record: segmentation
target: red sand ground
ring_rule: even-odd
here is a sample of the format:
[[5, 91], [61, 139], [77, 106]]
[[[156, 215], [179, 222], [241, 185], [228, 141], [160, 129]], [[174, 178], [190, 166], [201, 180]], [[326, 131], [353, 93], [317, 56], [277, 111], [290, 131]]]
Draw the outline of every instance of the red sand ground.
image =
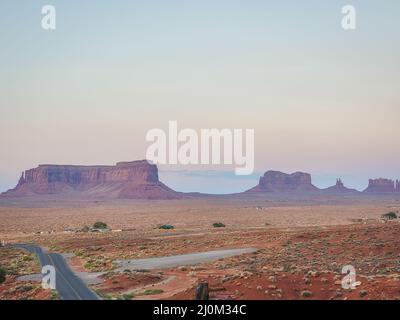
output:
[[[77, 271], [104, 271], [103, 282], [92, 287], [106, 298], [120, 298], [132, 292], [134, 299], [193, 299], [196, 285], [201, 281], [209, 282], [211, 299], [400, 299], [400, 222], [381, 223], [380, 214], [398, 209], [395, 203], [385, 203], [314, 205], [278, 207], [274, 205], [258, 208], [255, 203], [169, 203], [138, 204], [137, 206], [68, 208], [0, 208], [0, 215], [8, 226], [1, 225], [0, 235], [9, 242], [29, 242], [38, 244], [56, 252], [71, 252], [77, 255], [70, 262]], [[257, 252], [195, 266], [118, 274], [113, 273], [113, 260], [163, 256], [223, 249], [257, 247]], [[98, 220], [106, 221], [112, 228], [126, 229], [128, 231], [104, 233], [64, 233], [62, 228], [89, 225]], [[357, 280], [362, 283], [353, 290], [346, 290], [341, 288], [341, 270], [344, 265], [353, 265], [357, 272]], [[167, 231], [154, 229], [160, 223], [174, 224], [175, 229]], [[219, 229], [212, 228], [213, 222], [223, 222], [228, 227]], [[152, 290], [149, 295], [142, 295], [147, 290]], [[42, 234], [33, 234], [38, 231], [46, 231]]]

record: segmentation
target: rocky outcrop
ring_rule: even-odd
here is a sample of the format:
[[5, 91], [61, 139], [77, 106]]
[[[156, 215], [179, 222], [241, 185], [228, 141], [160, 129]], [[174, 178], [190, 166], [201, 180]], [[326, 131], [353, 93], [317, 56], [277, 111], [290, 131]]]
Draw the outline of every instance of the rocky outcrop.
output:
[[141, 161], [125, 162], [118, 163], [114, 166], [87, 166], [65, 165], [39, 165], [39, 167], [23, 172], [16, 187], [3, 194], [3, 196], [16, 197], [36, 195], [61, 194], [70, 194], [77, 193], [84, 195], [96, 197], [152, 199], [163, 199], [178, 198], [179, 194], [169, 188], [159, 181], [158, 174], [158, 169], [156, 165], [149, 164], [146, 160]]
[[338, 178], [335, 185], [322, 190], [323, 192], [328, 193], [336, 194], [347, 193], [357, 193], [360, 192], [355, 189], [353, 189], [345, 187], [343, 183], [340, 178]]
[[396, 192], [400, 193], [400, 180], [396, 180]]
[[393, 180], [389, 179], [380, 178], [378, 179], [371, 179], [370, 178], [368, 187], [363, 191], [366, 193], [391, 193], [396, 192], [395, 182]]
[[299, 172], [294, 173], [290, 174], [286, 174], [278, 171], [267, 171], [264, 176], [260, 178], [259, 183], [257, 186], [247, 191], [251, 193], [254, 192], [280, 192], [303, 191], [318, 191], [319, 189], [312, 184], [311, 179], [311, 175], [307, 173]]

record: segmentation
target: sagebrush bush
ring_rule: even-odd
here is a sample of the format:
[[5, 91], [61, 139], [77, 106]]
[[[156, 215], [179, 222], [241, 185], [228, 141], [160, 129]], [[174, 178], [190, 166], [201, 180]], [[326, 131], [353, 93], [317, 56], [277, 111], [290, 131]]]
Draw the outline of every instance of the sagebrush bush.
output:
[[397, 214], [394, 212], [388, 212], [390, 213], [383, 214], [382, 217], [383, 219], [392, 220], [397, 219]]
[[107, 225], [106, 223], [101, 221], [98, 221], [94, 223], [93, 226], [94, 229], [107, 229]]
[[166, 230], [174, 229], [174, 226], [170, 225], [161, 225], [157, 228], [161, 229]]
[[215, 228], [224, 228], [225, 226], [226, 225], [221, 222], [217, 222], [219, 223], [214, 223], [213, 226]]

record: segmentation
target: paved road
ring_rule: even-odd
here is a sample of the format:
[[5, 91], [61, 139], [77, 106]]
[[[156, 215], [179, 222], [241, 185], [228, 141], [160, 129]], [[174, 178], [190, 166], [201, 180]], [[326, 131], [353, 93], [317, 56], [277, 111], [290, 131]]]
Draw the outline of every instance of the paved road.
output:
[[56, 271], [56, 289], [59, 295], [62, 300], [97, 300], [100, 298], [84, 284], [73, 272], [70, 268], [62, 255], [54, 253], [44, 253], [40, 247], [26, 244], [17, 244], [15, 247], [21, 248], [37, 255], [39, 259], [41, 266], [48, 265], [54, 266]]
[[139, 259], [127, 260], [120, 260], [115, 262], [119, 265], [118, 270], [122, 271], [126, 269], [135, 270], [141, 270], [160, 269], [181, 266], [192, 265], [200, 263], [213, 261], [224, 258], [240, 255], [246, 253], [251, 253], [257, 251], [257, 249], [251, 248], [245, 248], [243, 249], [238, 249], [224, 250], [212, 251], [190, 254], [172, 256], [156, 258]]

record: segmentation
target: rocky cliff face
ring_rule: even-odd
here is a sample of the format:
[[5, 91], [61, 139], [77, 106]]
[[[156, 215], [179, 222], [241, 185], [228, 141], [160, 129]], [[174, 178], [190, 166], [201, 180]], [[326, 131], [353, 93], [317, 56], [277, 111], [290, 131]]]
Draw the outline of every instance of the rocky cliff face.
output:
[[371, 179], [369, 180], [369, 184], [367, 188], [364, 192], [369, 193], [389, 193], [396, 192], [395, 182], [394, 181], [389, 179], [380, 178], [378, 179]]
[[247, 191], [248, 192], [276, 192], [299, 191], [316, 191], [319, 189], [312, 185], [311, 179], [311, 175], [307, 173], [298, 172], [291, 174], [287, 174], [277, 171], [268, 171], [261, 177], [257, 186]]
[[156, 165], [149, 164], [146, 160], [141, 161], [125, 162], [118, 163], [114, 166], [86, 166], [64, 165], [40, 165], [39, 167], [25, 171], [22, 175], [16, 187], [6, 192], [4, 196], [21, 196], [53, 194], [60, 194], [78, 192], [84, 195], [118, 198], [153, 198], [157, 199], [174, 198], [178, 197], [178, 194], [161, 183], [158, 178], [158, 170]]
[[400, 193], [400, 180], [396, 180], [396, 192]]

